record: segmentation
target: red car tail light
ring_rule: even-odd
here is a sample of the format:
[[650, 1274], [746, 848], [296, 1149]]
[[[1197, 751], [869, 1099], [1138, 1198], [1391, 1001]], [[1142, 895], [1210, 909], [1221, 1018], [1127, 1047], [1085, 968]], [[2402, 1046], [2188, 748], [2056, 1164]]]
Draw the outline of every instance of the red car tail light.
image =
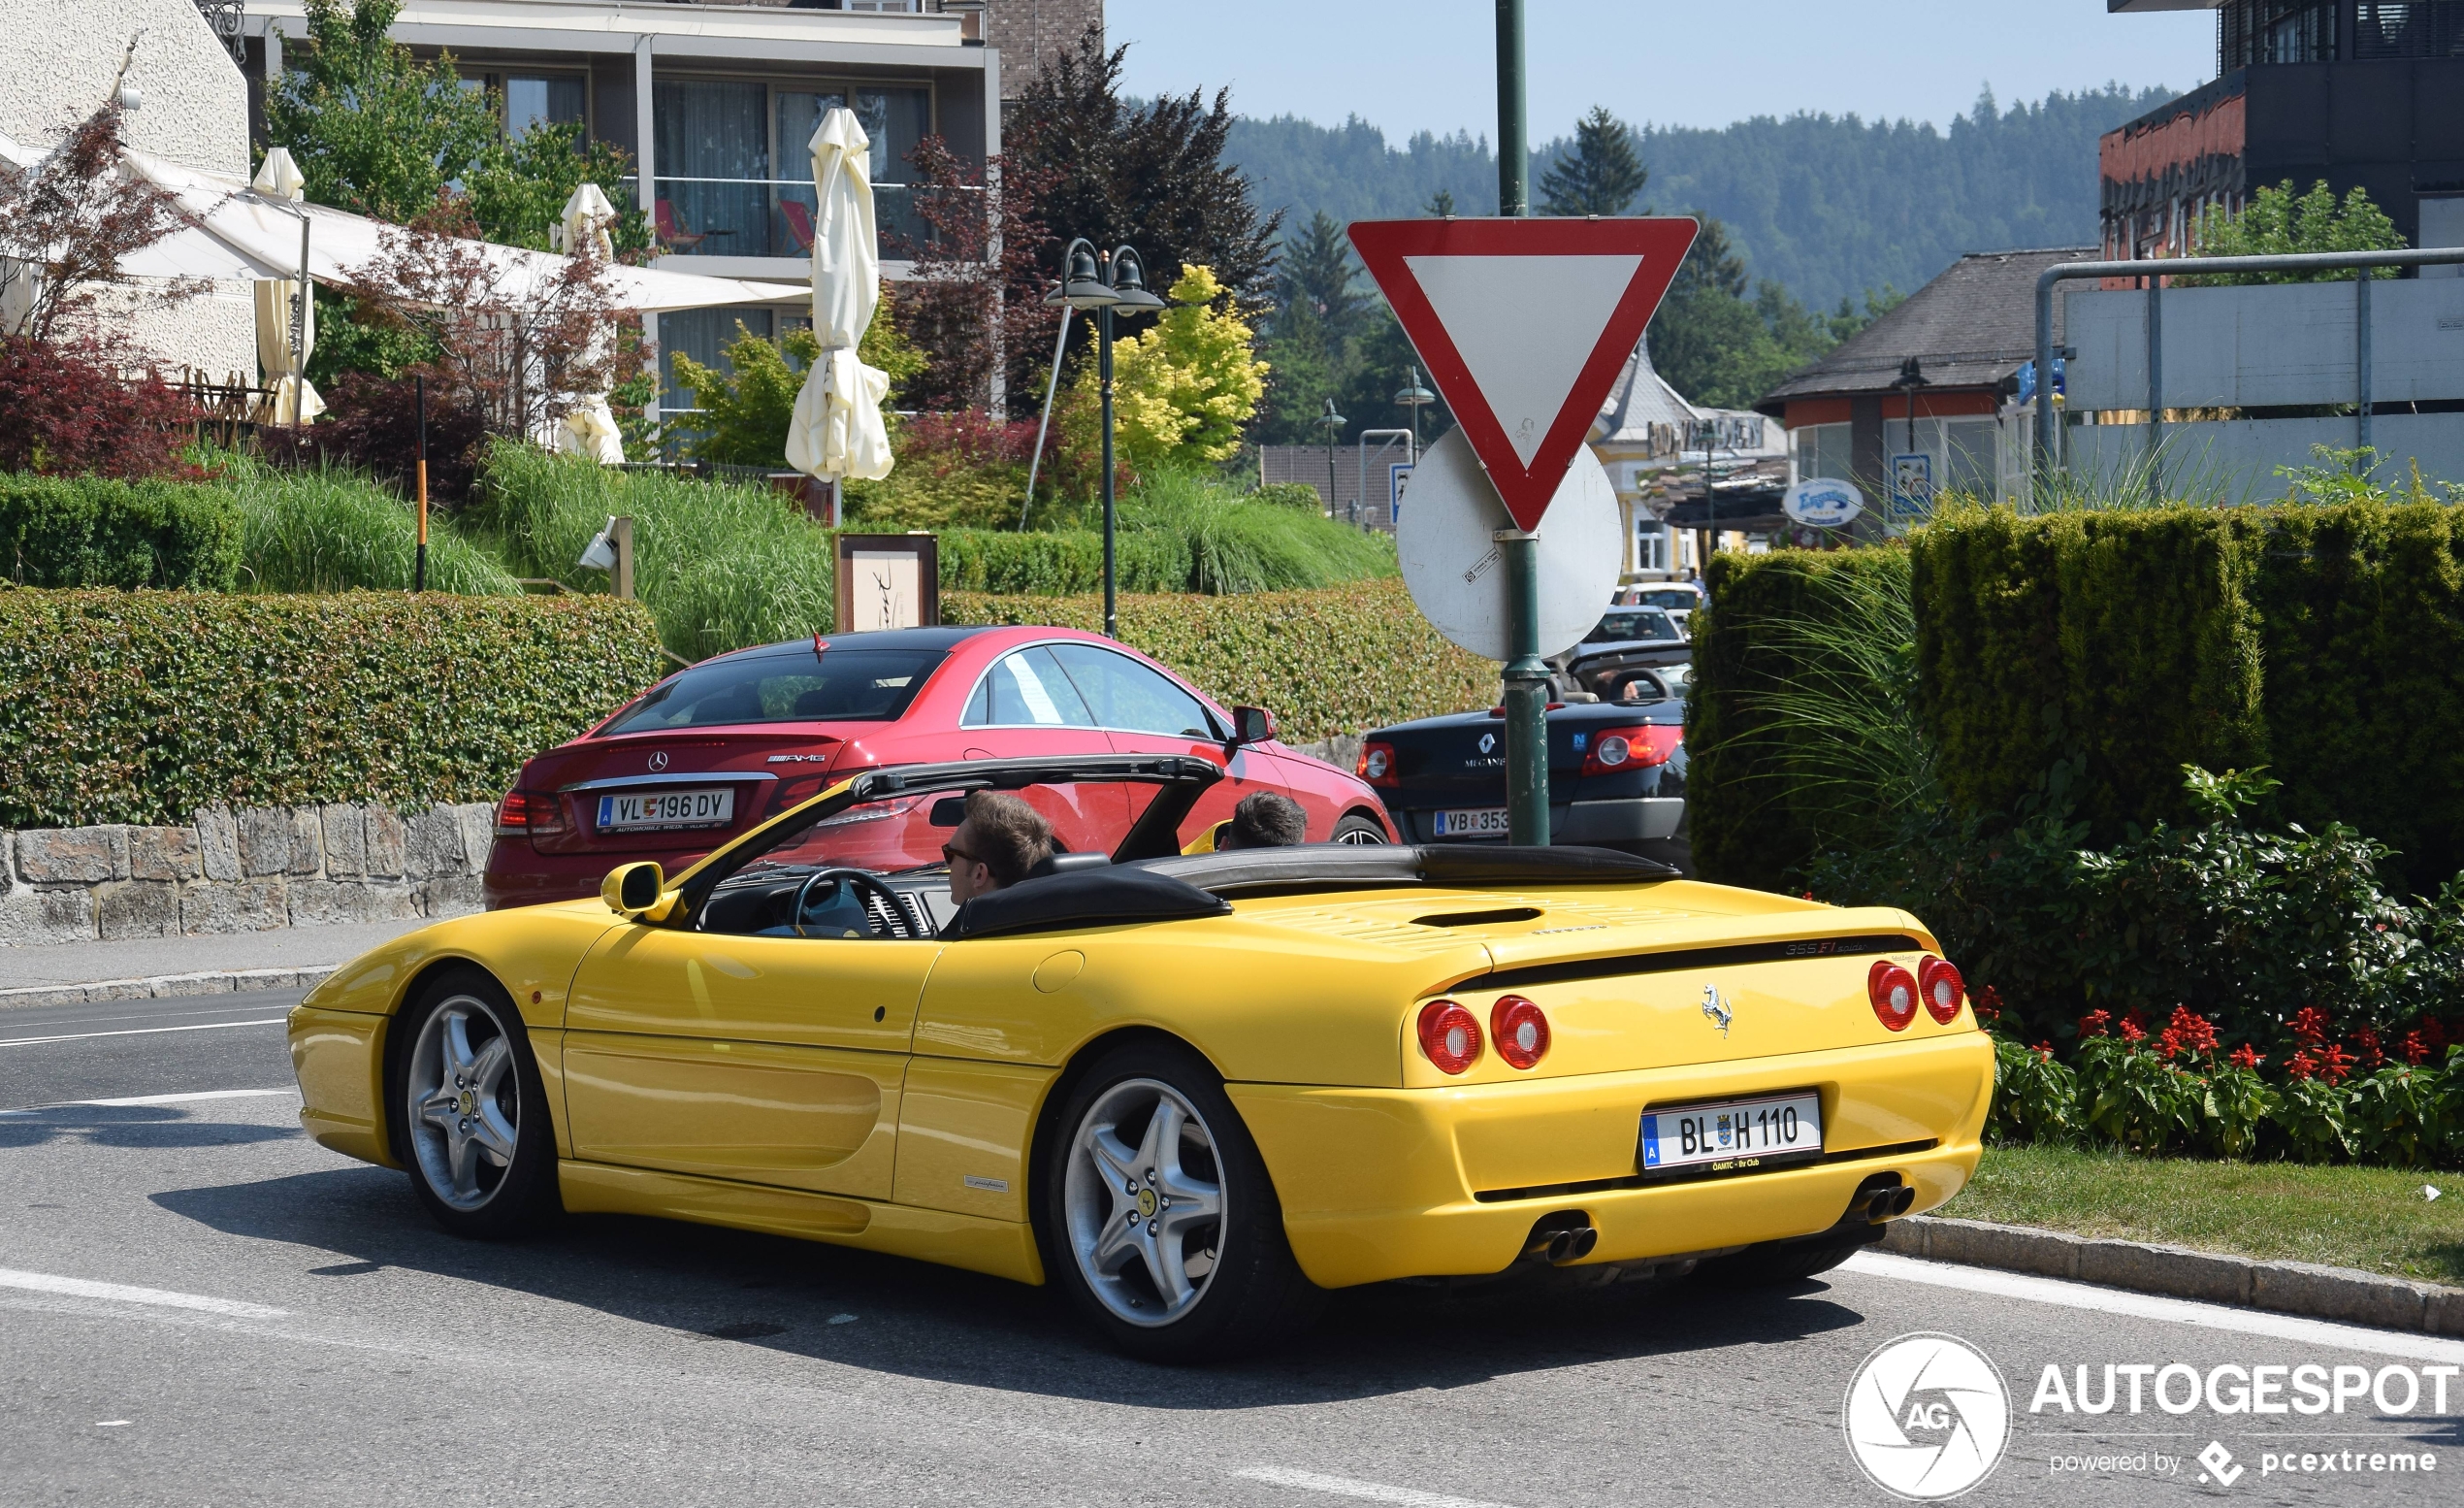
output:
[[1438, 1000], [1426, 1004], [1419, 1014], [1417, 1024], [1418, 1036], [1425, 1055], [1438, 1068], [1450, 1075], [1459, 1075], [1471, 1067], [1480, 1055], [1482, 1043], [1480, 1026], [1470, 1010], [1451, 1000]]
[[515, 790], [502, 800], [497, 813], [495, 829], [497, 836], [516, 836], [560, 834], [566, 831], [561, 802], [555, 794]]
[[1872, 1007], [1881, 1023], [1894, 1032], [1905, 1030], [1913, 1019], [1920, 1000], [1919, 982], [1905, 967], [1886, 960], [1879, 960], [1870, 968], [1868, 978], [1868, 993]]
[[1964, 996], [1964, 978], [1958, 968], [1947, 961], [1929, 955], [1922, 960], [1918, 973], [1920, 993], [1927, 1010], [1938, 1023], [1949, 1025], [1958, 1018]]
[[1394, 787], [1399, 785], [1396, 753], [1391, 744], [1372, 741], [1364, 744], [1356, 762], [1356, 774], [1372, 786]]
[[1585, 777], [1663, 765], [1670, 758], [1682, 738], [1682, 728], [1672, 725], [1639, 725], [1594, 730], [1590, 735], [1581, 770]]
[[1549, 1025], [1540, 1006], [1525, 998], [1509, 995], [1498, 999], [1491, 1011], [1491, 1033], [1500, 1056], [1517, 1069], [1532, 1069], [1547, 1052], [1551, 1041]]

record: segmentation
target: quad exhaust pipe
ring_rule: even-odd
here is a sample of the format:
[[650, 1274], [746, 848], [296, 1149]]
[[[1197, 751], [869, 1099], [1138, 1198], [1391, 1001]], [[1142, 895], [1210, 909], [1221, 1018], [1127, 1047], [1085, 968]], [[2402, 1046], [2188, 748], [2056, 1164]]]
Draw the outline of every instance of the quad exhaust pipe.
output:
[[1545, 1219], [1534, 1229], [1524, 1252], [1526, 1259], [1546, 1262], [1552, 1265], [1564, 1266], [1587, 1257], [1598, 1245], [1599, 1231], [1590, 1225], [1551, 1224], [1552, 1219], [1561, 1221], [1569, 1217], [1553, 1217]]

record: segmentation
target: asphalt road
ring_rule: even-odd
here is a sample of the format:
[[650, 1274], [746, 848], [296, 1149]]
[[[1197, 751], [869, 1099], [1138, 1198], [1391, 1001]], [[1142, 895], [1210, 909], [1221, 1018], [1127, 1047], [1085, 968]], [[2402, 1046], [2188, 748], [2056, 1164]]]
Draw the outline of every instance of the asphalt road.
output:
[[[2447, 1379], [2448, 1417], [2429, 1418], [2429, 1367], [2464, 1365], [2464, 1343], [2368, 1331], [1872, 1256], [1785, 1292], [1736, 1295], [1687, 1284], [1602, 1293], [1378, 1291], [1339, 1296], [1318, 1331], [1274, 1359], [1200, 1371], [1134, 1364], [1091, 1345], [1049, 1295], [1003, 1282], [814, 1245], [645, 1221], [592, 1217], [517, 1246], [465, 1244], [431, 1228], [401, 1176], [329, 1155], [299, 1133], [277, 1019], [292, 996], [224, 997], [0, 1013], [0, 1504], [1010, 1503], [1567, 1508], [1572, 1504], [1884, 1503], [1842, 1438], [1843, 1395], [1864, 1358], [1908, 1332], [1950, 1332], [1991, 1357], [2010, 1391], [2008, 1454], [1968, 1501], [2453, 1502], [2464, 1466], [2464, 1377]], [[2337, 1413], [2279, 1416], [2030, 1410], [2044, 1370], [2111, 1364], [2347, 1367], [2355, 1387], [2423, 1388], [2411, 1414], [2383, 1418], [2364, 1391]], [[2433, 1454], [2429, 1473], [2370, 1470], [2372, 1452]], [[2195, 1460], [2212, 1440], [2231, 1453], [2229, 1489]], [[2311, 1471], [2261, 1470], [2276, 1453], [2310, 1454]], [[2317, 1459], [2354, 1452], [2360, 1469], [2319, 1473]]]

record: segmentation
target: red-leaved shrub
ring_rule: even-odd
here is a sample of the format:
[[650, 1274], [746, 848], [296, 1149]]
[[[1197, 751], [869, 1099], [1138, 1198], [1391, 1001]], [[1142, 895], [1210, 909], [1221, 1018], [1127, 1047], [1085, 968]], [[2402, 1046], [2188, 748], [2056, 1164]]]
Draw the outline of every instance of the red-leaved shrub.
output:
[[126, 479], [180, 475], [190, 471], [179, 451], [192, 435], [193, 410], [184, 395], [150, 373], [142, 377], [123, 377], [93, 345], [66, 345], [22, 337], [0, 337], [0, 469], [64, 475], [94, 475]]

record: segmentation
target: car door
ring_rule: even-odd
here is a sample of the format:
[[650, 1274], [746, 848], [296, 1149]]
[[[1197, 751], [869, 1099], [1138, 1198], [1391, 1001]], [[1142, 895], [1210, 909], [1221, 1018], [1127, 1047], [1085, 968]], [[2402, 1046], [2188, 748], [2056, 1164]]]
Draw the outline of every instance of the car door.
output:
[[614, 930], [586, 955], [574, 981], [564, 1042], [567, 1109], [574, 1155], [581, 1160], [871, 1198], [891, 1197], [899, 1107], [917, 1005], [941, 943], [879, 938], [724, 935], [640, 924]]
[[1161, 672], [1124, 654], [1086, 642], [1060, 642], [1050, 646], [1053, 657], [1066, 673], [1118, 752], [1196, 755], [1226, 768], [1227, 778], [1207, 790], [1182, 829], [1183, 842], [1206, 827], [1230, 818], [1237, 802], [1259, 790], [1291, 795], [1274, 760], [1245, 746], [1226, 754], [1224, 731], [1197, 697]]
[[[1033, 645], [1000, 656], [977, 682], [961, 714], [962, 758], [1027, 757], [1112, 752], [1114, 746], [1070, 677], [1053, 656], [1054, 646]], [[1129, 802], [1124, 787], [1112, 781], [1037, 787], [1019, 793], [1051, 821], [1059, 839], [1070, 851], [1111, 851], [1129, 828]]]

